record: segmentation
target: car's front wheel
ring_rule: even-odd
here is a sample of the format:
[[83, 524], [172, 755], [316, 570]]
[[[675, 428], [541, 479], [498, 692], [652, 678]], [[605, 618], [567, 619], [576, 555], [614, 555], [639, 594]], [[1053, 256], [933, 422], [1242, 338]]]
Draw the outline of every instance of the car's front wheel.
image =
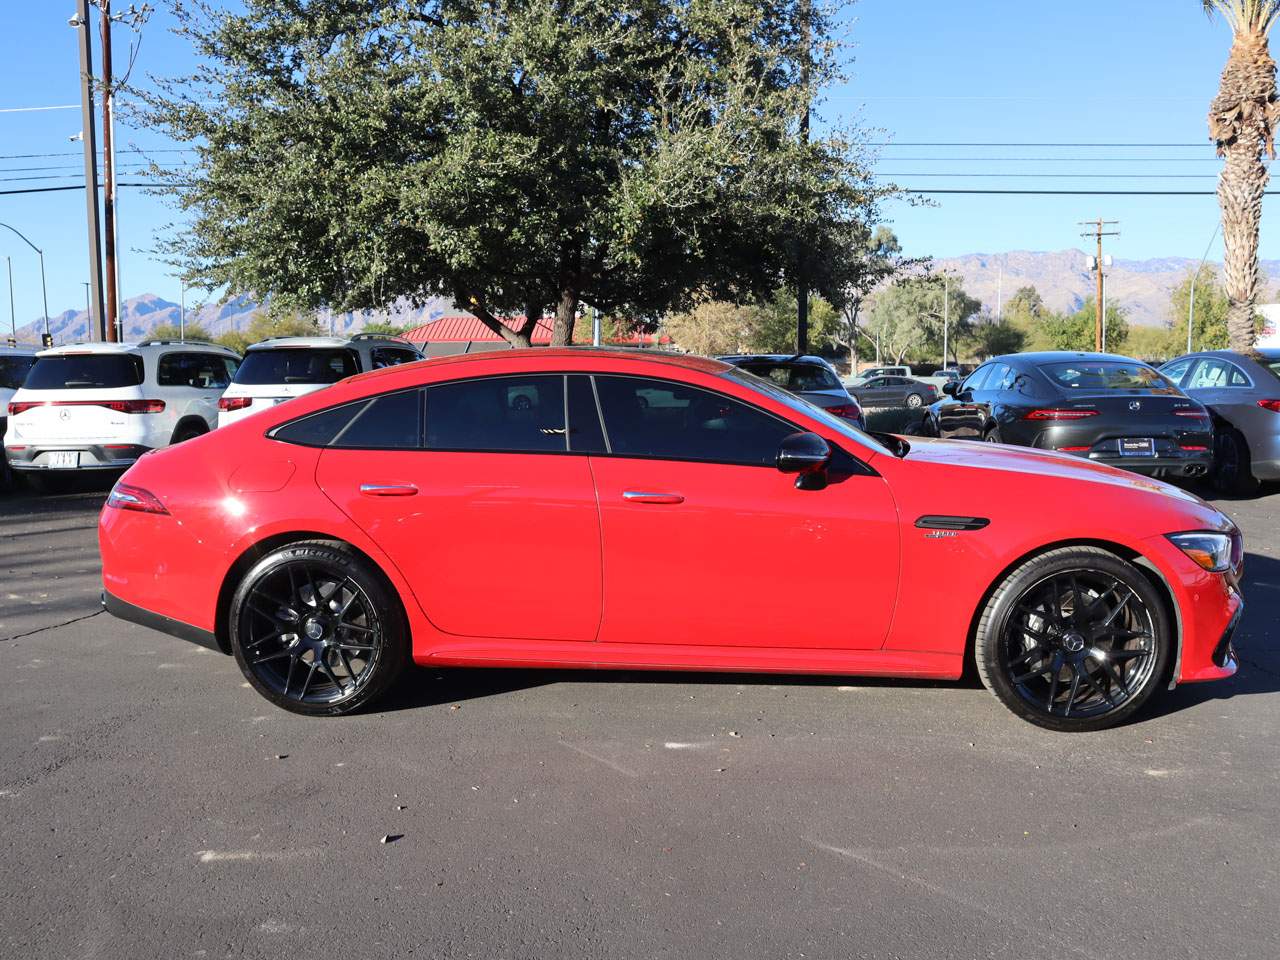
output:
[[380, 571], [342, 543], [309, 541], [286, 545], [262, 558], [245, 574], [232, 599], [229, 620], [232, 651], [247, 680], [262, 695], [280, 707], [300, 714], [333, 716], [352, 713], [371, 703], [391, 686], [409, 661], [409, 632], [397, 596]]
[[975, 640], [976, 666], [985, 685], [1014, 713], [1039, 726], [1062, 732], [1082, 732], [1107, 728], [1127, 720], [1153, 695], [1165, 675], [1173, 633], [1166, 611], [1153, 585], [1136, 566], [1107, 551], [1090, 547], [1071, 547], [1049, 551], [1017, 567], [996, 589], [981, 616]]

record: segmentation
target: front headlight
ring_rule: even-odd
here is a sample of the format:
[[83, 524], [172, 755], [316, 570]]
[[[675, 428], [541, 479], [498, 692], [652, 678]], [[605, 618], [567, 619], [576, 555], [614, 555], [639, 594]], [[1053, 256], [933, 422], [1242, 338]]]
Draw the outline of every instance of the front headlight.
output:
[[1230, 534], [1214, 532], [1189, 532], [1168, 535], [1168, 539], [1184, 553], [1205, 570], [1214, 573], [1225, 573], [1233, 568], [1235, 560], [1234, 538]]

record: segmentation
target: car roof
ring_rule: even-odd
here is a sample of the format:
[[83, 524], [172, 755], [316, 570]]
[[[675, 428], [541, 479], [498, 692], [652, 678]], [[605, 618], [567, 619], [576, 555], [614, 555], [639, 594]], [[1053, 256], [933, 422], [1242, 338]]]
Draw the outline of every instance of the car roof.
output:
[[1011, 354], [991, 358], [991, 360], [1000, 362], [1021, 361], [1034, 363], [1063, 362], [1075, 360], [1088, 361], [1108, 361], [1126, 363], [1141, 363], [1146, 366], [1145, 362], [1128, 356], [1097, 352], [1049, 351]]
[[828, 361], [823, 358], [812, 355], [780, 354], [735, 354], [733, 355], [724, 355], [717, 358], [733, 365], [751, 362], [791, 363], [828, 366]]
[[366, 372], [352, 377], [349, 381], [361, 381], [388, 376], [394, 377], [408, 368], [421, 369], [423, 364], [436, 368], [481, 363], [508, 365], [518, 371], [531, 357], [541, 362], [562, 359], [580, 361], [586, 358], [605, 360], [620, 360], [689, 370], [706, 374], [717, 375], [733, 370], [734, 366], [719, 360], [697, 355], [681, 354], [666, 351], [584, 347], [570, 347], [552, 348], [534, 347], [484, 351], [428, 359], [410, 364], [402, 364]]
[[277, 348], [334, 348], [350, 346], [358, 342], [371, 342], [386, 343], [418, 349], [412, 342], [400, 337], [390, 335], [368, 334], [357, 334], [351, 337], [343, 337], [323, 335], [307, 336], [285, 336], [268, 338], [248, 346], [245, 352]]
[[1255, 359], [1259, 356], [1267, 360], [1275, 360], [1280, 359], [1280, 348], [1258, 348], [1252, 353], [1248, 353], [1226, 349], [1218, 350], [1197, 351], [1174, 358], [1174, 360], [1183, 359], [1187, 357], [1218, 357], [1235, 361]]
[[223, 345], [201, 340], [147, 340], [132, 342], [115, 342], [89, 341], [65, 343], [56, 347], [39, 350], [38, 357], [73, 354], [98, 353], [107, 354], [133, 354], [141, 351], [173, 346], [191, 348], [228, 355], [234, 357], [239, 355], [233, 350]]

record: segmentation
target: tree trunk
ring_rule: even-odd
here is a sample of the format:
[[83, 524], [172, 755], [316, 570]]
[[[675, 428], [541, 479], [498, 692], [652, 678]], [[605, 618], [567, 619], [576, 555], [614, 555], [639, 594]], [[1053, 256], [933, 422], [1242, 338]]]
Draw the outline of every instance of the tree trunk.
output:
[[481, 304], [475, 296], [467, 297], [471, 311], [486, 327], [506, 341], [512, 348], [527, 348], [531, 346], [531, 339], [532, 331], [527, 322], [521, 330], [517, 331], [508, 326], [500, 320], [490, 311]]
[[1210, 132], [1226, 162], [1217, 188], [1222, 212], [1225, 252], [1223, 281], [1230, 303], [1227, 320], [1230, 348], [1239, 351], [1252, 351], [1256, 337], [1254, 318], [1259, 282], [1258, 250], [1262, 203], [1270, 175], [1261, 157], [1264, 146], [1274, 158], [1272, 123], [1277, 113], [1275, 63], [1269, 55], [1266, 38], [1243, 34], [1235, 39], [1209, 118]]
[[552, 347], [572, 345], [577, 310], [579, 299], [578, 292], [570, 284], [566, 284], [561, 291], [560, 298], [557, 304], [551, 342]]

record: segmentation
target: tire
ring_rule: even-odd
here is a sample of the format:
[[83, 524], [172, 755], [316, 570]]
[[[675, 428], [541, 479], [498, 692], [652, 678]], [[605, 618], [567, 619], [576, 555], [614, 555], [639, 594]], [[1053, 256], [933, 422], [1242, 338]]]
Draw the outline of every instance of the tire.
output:
[[1251, 473], [1251, 458], [1247, 441], [1243, 435], [1233, 427], [1224, 424], [1214, 435], [1214, 460], [1212, 470], [1212, 481], [1216, 491], [1229, 496], [1252, 496], [1258, 492], [1261, 483]]
[[202, 425], [190, 424], [178, 426], [171, 438], [170, 445], [175, 445], [208, 433], [208, 428]]
[[244, 575], [233, 596], [228, 619], [232, 652], [246, 679], [261, 695], [283, 709], [309, 716], [338, 716], [354, 713], [376, 701], [398, 679], [409, 661], [409, 631], [399, 597], [380, 571], [344, 544], [327, 541], [307, 541], [287, 545], [263, 557]]
[[1003, 440], [998, 426], [993, 426], [983, 435], [983, 441], [987, 443], [1002, 444]]
[[909, 409], [916, 410], [921, 408], [924, 404], [923, 398], [918, 394], [912, 393], [907, 396], [906, 401], [906, 405]]
[[1070, 547], [1050, 551], [1021, 564], [1000, 583], [983, 610], [975, 635], [975, 662], [983, 684], [1013, 713], [1033, 724], [1059, 732], [1090, 732], [1122, 724], [1141, 708], [1165, 680], [1174, 637], [1169, 618], [1159, 594], [1140, 569], [1108, 551], [1090, 547]]

